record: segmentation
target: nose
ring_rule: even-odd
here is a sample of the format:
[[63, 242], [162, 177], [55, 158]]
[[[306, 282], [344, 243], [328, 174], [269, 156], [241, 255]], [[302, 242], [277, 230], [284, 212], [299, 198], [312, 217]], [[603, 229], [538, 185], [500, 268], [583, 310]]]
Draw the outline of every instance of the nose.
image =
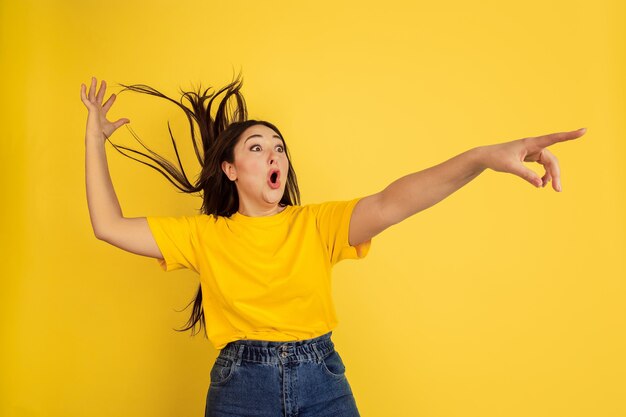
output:
[[278, 152], [272, 151], [271, 155], [270, 153], [269, 163], [270, 165], [275, 164], [277, 163], [278, 157]]

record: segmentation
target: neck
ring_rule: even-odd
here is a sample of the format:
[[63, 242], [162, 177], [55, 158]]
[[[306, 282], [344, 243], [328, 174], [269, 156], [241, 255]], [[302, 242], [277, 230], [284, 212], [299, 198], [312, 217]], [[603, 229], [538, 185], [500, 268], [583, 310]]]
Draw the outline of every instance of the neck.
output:
[[238, 211], [241, 214], [250, 217], [260, 217], [271, 216], [278, 213], [282, 212], [285, 208], [285, 206], [281, 206], [277, 204], [267, 207], [250, 207], [240, 203]]

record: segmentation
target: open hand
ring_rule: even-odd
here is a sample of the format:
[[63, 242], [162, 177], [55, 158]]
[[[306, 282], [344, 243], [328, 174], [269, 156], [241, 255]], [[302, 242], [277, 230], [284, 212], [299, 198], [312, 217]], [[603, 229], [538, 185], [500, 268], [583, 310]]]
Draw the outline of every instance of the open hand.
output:
[[[561, 191], [560, 171], [558, 161], [555, 155], [546, 148], [556, 143], [578, 138], [586, 133], [586, 127], [575, 131], [554, 133], [542, 136], [526, 138], [504, 143], [484, 146], [483, 161], [485, 167], [496, 171], [514, 174], [524, 179], [537, 187], [545, 187], [550, 180], [555, 191]], [[522, 162], [537, 162], [545, 167], [545, 175], [541, 178], [533, 171], [525, 166]]]
[[87, 136], [98, 136], [103, 132], [106, 138], [110, 137], [113, 132], [124, 124], [131, 122], [126, 118], [121, 118], [114, 122], [110, 122], [106, 117], [107, 113], [115, 101], [116, 95], [112, 94], [106, 102], [102, 104], [106, 89], [106, 82], [102, 80], [100, 89], [97, 94], [95, 92], [97, 84], [96, 78], [92, 77], [91, 87], [87, 96], [86, 91], [86, 86], [81, 83], [81, 100], [88, 109], [87, 132]]

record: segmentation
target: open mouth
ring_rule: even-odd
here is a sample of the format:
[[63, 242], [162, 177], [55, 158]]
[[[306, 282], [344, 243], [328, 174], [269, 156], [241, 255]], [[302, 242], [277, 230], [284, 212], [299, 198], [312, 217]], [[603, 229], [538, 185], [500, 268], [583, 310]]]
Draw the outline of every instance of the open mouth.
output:
[[268, 179], [268, 183], [271, 188], [275, 189], [280, 188], [280, 171], [278, 170], [275, 170], [271, 171], [269, 176]]

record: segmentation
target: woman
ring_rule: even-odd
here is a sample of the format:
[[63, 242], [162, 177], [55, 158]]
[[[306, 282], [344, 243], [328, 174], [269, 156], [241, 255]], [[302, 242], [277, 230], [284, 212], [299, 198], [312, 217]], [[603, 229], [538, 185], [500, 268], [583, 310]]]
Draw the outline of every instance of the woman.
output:
[[[116, 98], [114, 94], [103, 104], [107, 84], [102, 80], [99, 91], [94, 77], [88, 93], [81, 83], [81, 98], [88, 110], [86, 134], [86, 179], [89, 213], [96, 237], [125, 250], [157, 259], [163, 271], [189, 267], [200, 274], [200, 284], [187, 330], [199, 325], [220, 353], [211, 370], [211, 380], [206, 405], [206, 416], [359, 416], [357, 406], [345, 373], [345, 367], [330, 337], [337, 321], [331, 297], [331, 269], [338, 261], [366, 257], [374, 235], [435, 204], [474, 179], [486, 169], [515, 174], [539, 188], [551, 182], [555, 191], [561, 191], [559, 164], [547, 146], [582, 136], [586, 129], [521, 139], [504, 143], [474, 148], [431, 168], [402, 177], [378, 193], [346, 201], [336, 201], [300, 206], [299, 190], [285, 141], [277, 126], [265, 121], [249, 120], [238, 79], [215, 94], [183, 92], [192, 110], [145, 85], [123, 86], [128, 90], [144, 93], [170, 100], [184, 110], [190, 122], [192, 141], [202, 170], [196, 183], [190, 183], [178, 158], [179, 169], [149, 149], [150, 155], [115, 145], [116, 150], [126, 149], [151, 159], [167, 172], [152, 165], [183, 192], [203, 194], [201, 214], [192, 216], [124, 218], [108, 172], [104, 143], [114, 131], [131, 120], [123, 118], [111, 123], [106, 116]], [[547, 171], [541, 179], [521, 162], [540, 162]], [[222, 93], [226, 93], [219, 103], [215, 117], [210, 116], [212, 103]], [[235, 98], [236, 109], [229, 115], [229, 98]], [[196, 127], [200, 133], [201, 151], [197, 145]]]

